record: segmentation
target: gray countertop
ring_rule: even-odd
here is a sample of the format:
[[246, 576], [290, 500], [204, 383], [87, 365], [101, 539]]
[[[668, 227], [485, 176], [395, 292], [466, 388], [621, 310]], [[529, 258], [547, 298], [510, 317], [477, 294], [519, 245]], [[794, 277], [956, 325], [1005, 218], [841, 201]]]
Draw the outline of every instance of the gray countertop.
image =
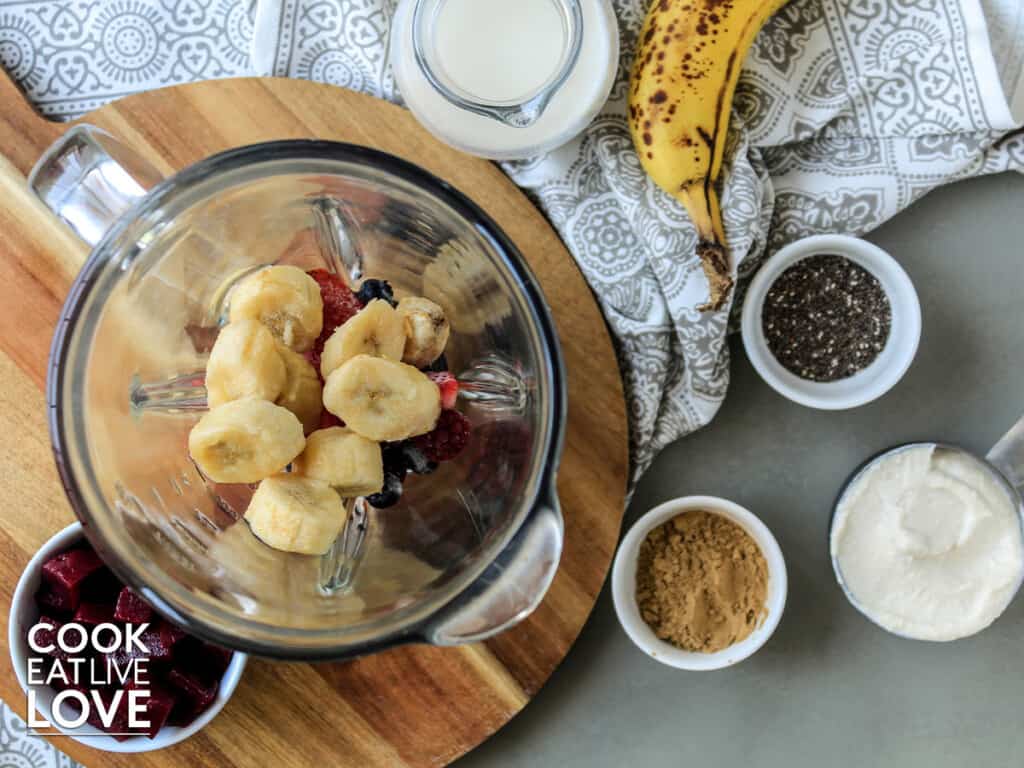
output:
[[667, 448], [644, 478], [626, 515], [626, 527], [656, 503], [696, 493], [722, 495], [750, 508], [774, 530], [787, 559], [790, 582], [789, 601], [780, 628], [762, 651], [733, 669], [707, 673], [678, 672], [648, 659], [632, 646], [616, 621], [607, 587], [574, 649], [525, 711], [487, 743], [457, 763], [457, 768], [536, 766], [680, 766], [691, 760], [702, 766], [824, 766], [977, 767], [1020, 765], [1024, 757], [1024, 594], [992, 628], [971, 639], [945, 645], [902, 640], [884, 633], [857, 614], [837, 588], [827, 557], [827, 526], [833, 497], [851, 470], [871, 453], [908, 440], [943, 438], [983, 454], [1024, 411], [1024, 177], [1007, 175], [965, 182], [935, 192], [868, 238], [898, 257], [919, 289], [925, 328], [918, 357], [904, 380], [883, 399], [855, 411], [831, 413], [808, 410], [785, 400], [757, 378], [734, 337], [731, 391], [722, 410], [710, 427]]

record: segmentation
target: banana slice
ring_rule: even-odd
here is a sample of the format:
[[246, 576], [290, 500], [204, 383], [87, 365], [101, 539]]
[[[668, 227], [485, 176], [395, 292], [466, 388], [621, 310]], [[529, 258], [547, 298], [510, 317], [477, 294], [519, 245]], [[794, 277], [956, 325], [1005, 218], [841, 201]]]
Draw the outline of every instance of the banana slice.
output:
[[205, 475], [216, 482], [227, 483], [254, 483], [282, 471], [305, 447], [302, 426], [290, 411], [264, 400], [247, 399], [234, 401], [217, 407], [207, 413], [190, 431], [188, 443], [189, 453]]
[[347, 361], [328, 377], [324, 390], [324, 403], [328, 410], [343, 420], [351, 430], [371, 440], [392, 442], [427, 433], [436, 425], [441, 409], [440, 389], [424, 374], [413, 366], [383, 358], [360, 355]]
[[256, 320], [264, 325], [285, 345], [299, 352], [309, 351], [321, 333], [323, 321], [323, 305], [319, 287], [314, 279], [297, 267], [291, 266], [272, 266], [255, 273], [241, 281], [230, 294], [230, 306], [229, 315], [232, 323], [245, 318]]
[[244, 516], [254, 534], [267, 545], [277, 550], [307, 555], [321, 555], [326, 553], [342, 530], [348, 515], [341, 499], [329, 485], [321, 481], [291, 474], [280, 474], [263, 480], [254, 494]]
[[211, 351], [206, 370], [206, 384], [208, 405], [213, 408], [232, 401], [251, 398], [273, 401], [280, 395], [286, 383], [286, 366], [278, 351], [278, 345], [269, 330], [255, 320], [243, 319], [226, 326], [221, 330]]
[[310, 434], [319, 427], [322, 410], [322, 386], [315, 368], [305, 357], [279, 343], [278, 349], [286, 370], [286, 379], [280, 395], [276, 399], [274, 403], [291, 411], [302, 423], [305, 433]]
[[359, 355], [367, 355], [401, 361], [406, 341], [404, 319], [387, 301], [373, 300], [368, 303], [365, 308], [335, 331], [325, 344], [321, 360], [321, 373], [325, 379], [345, 362]]
[[305, 451], [295, 460], [294, 469], [296, 474], [326, 482], [345, 498], [352, 498], [379, 493], [384, 485], [382, 452], [379, 443], [365, 438], [346, 428], [335, 427], [314, 432], [307, 440]]
[[406, 337], [402, 361], [420, 368], [425, 368], [435, 361], [445, 350], [450, 334], [450, 326], [443, 310], [439, 305], [423, 297], [409, 297], [401, 300], [396, 310], [403, 318]]

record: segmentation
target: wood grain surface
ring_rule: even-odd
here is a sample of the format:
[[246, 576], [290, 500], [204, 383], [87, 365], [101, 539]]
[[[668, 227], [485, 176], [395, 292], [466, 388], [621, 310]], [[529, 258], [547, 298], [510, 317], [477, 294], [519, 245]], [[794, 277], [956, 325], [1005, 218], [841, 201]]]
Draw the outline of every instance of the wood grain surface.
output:
[[[555, 316], [568, 366], [570, 421], [558, 486], [566, 522], [566, 544], [559, 573], [543, 605], [523, 624], [485, 643], [457, 649], [406, 647], [350, 662], [313, 665], [252, 661], [236, 694], [220, 716], [199, 735], [174, 748], [143, 755], [104, 754], [65, 738], [53, 741], [74, 758], [90, 766], [359, 766], [444, 766], [490, 736], [530, 701], [568, 652], [591, 611], [607, 573], [620, 531], [628, 473], [626, 413], [616, 359], [601, 315], [584, 280], [552, 228], [521, 193], [493, 164], [467, 157], [435, 141], [403, 109], [339, 88], [285, 79], [237, 79], [181, 86], [130, 97], [94, 112], [85, 121], [111, 131], [169, 174], [217, 151], [261, 141], [294, 138], [321, 138], [369, 145], [409, 159], [452, 183], [482, 206], [515, 241], [539, 277]], [[87, 251], [27, 190], [24, 177], [41, 153], [65, 128], [37, 117], [10, 82], [0, 74], [0, 435], [0, 609], [7, 620], [13, 588], [28, 559], [46, 539], [73, 519], [53, 467], [46, 427], [43, 390], [50, 338], [70, 284]], [[24, 717], [26, 701], [8, 663], [0, 676], [0, 696]]]

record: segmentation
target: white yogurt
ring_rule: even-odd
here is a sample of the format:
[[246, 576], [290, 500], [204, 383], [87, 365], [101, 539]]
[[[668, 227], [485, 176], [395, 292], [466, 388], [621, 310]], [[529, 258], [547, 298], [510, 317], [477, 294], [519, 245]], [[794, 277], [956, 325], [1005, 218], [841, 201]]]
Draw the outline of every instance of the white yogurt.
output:
[[831, 536], [831, 552], [839, 576], [854, 603], [875, 623], [896, 634], [922, 640], [947, 641], [973, 635], [989, 625], [1003, 613], [1020, 585], [1024, 571], [1024, 549], [1018, 505], [990, 467], [966, 453], [929, 446], [915, 446], [886, 455], [856, 478], [839, 501]]
[[449, 78], [459, 89], [481, 100], [508, 102], [526, 101], [536, 95], [559, 71], [565, 47], [562, 15], [552, 0], [447, 0], [441, 8], [435, 26], [435, 42], [442, 67]]

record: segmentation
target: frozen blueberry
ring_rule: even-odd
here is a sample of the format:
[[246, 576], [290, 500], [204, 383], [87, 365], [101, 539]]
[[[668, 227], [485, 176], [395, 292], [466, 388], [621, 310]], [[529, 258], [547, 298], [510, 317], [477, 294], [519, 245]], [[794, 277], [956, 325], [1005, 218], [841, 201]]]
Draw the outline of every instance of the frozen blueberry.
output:
[[439, 373], [449, 371], [448, 363], [445, 354], [443, 353], [436, 360], [424, 369], [425, 372]]
[[427, 459], [421, 450], [411, 443], [402, 443], [401, 450], [406, 466], [414, 473], [420, 475], [427, 475], [432, 473], [437, 469], [438, 464]]
[[378, 509], [383, 509], [395, 506], [401, 498], [403, 491], [403, 475], [386, 471], [384, 477], [384, 485], [381, 492], [367, 497], [366, 499], [369, 504]]
[[394, 297], [393, 289], [387, 281], [374, 279], [366, 279], [360, 287], [357, 293], [358, 300], [365, 306], [371, 301], [379, 299], [386, 301], [394, 307], [398, 305]]

